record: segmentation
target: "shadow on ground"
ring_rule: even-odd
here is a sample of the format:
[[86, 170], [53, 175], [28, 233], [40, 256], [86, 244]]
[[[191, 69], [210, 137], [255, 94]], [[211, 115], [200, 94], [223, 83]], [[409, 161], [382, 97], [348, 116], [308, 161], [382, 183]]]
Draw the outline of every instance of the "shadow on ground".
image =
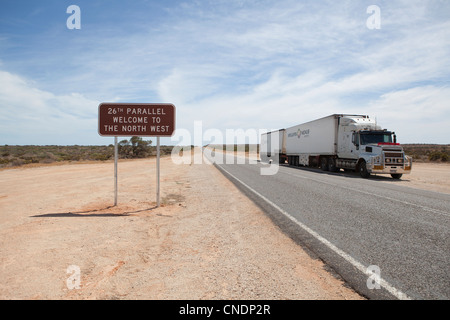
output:
[[57, 218], [64, 217], [118, 217], [129, 216], [133, 214], [147, 211], [151, 211], [157, 208], [156, 206], [149, 208], [131, 211], [119, 213], [103, 212], [100, 211], [108, 210], [115, 207], [114, 206], [110, 206], [102, 209], [88, 210], [84, 211], [72, 212], [50, 213], [30, 216], [35, 218], [50, 217], [59, 217]]

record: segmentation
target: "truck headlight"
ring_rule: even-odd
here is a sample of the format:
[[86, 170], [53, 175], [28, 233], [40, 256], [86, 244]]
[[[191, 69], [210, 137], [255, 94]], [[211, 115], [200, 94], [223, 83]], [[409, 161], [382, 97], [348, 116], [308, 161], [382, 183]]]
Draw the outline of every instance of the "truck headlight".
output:
[[391, 161], [391, 159], [390, 158], [386, 158], [385, 162], [388, 163], [392, 162]]

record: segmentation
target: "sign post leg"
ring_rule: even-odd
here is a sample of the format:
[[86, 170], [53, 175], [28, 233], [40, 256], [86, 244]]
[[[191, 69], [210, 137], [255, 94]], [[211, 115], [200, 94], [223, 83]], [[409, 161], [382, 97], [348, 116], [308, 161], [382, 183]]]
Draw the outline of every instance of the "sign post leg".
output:
[[117, 135], [114, 139], [115, 144], [114, 145], [114, 206], [117, 206], [118, 185], [117, 167], [118, 165], [118, 140]]
[[160, 137], [157, 137], [157, 189], [156, 193], [157, 199], [157, 206], [159, 209], [160, 205]]

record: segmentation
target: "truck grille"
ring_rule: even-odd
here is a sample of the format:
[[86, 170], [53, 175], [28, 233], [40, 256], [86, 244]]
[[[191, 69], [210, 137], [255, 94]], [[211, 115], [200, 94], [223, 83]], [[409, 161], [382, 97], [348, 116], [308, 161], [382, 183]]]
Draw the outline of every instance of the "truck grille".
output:
[[385, 157], [385, 161], [384, 161], [386, 166], [403, 166], [404, 162], [403, 152], [385, 152], [384, 157]]

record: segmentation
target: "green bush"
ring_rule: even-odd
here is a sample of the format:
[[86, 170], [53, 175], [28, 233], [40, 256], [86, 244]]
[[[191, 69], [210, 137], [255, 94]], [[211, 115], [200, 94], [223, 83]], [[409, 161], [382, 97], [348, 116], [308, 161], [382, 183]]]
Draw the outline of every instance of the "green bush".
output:
[[125, 140], [120, 141], [118, 145], [118, 151], [121, 158], [144, 158], [152, 154], [152, 150], [151, 145], [152, 141], [146, 141], [139, 137], [134, 136], [129, 140], [131, 141]]
[[92, 159], [94, 160], [98, 160], [103, 161], [108, 160], [112, 157], [111, 156], [110, 154], [95, 153], [92, 155]]
[[439, 151], [433, 151], [435, 152], [431, 152], [429, 155], [429, 157], [428, 157], [430, 161], [438, 161], [436, 160], [440, 159], [441, 156]]
[[447, 162], [449, 160], [449, 156], [446, 152], [438, 151], [434, 151], [430, 153], [428, 158], [429, 158], [430, 161], [439, 161], [439, 160], [443, 162]]

